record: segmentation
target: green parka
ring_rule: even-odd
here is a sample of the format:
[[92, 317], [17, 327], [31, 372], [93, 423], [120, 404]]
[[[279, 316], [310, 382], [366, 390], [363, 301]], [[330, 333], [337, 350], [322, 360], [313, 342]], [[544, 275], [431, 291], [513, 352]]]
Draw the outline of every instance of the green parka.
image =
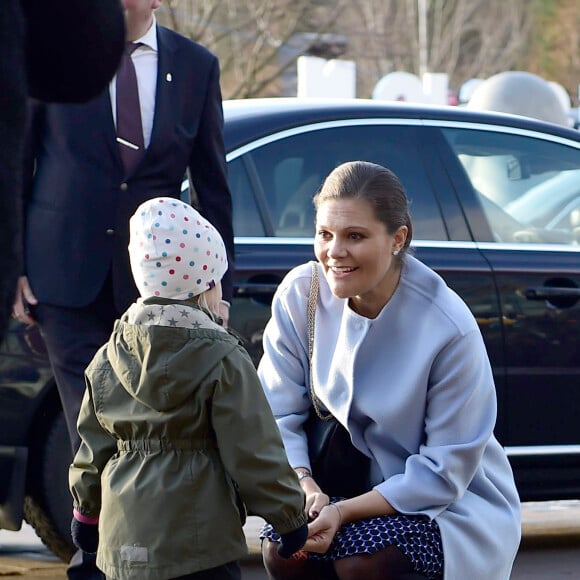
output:
[[137, 301], [115, 325], [110, 341], [100, 349], [86, 371], [87, 386], [77, 425], [82, 441], [70, 469], [69, 478], [74, 508], [87, 517], [98, 517], [100, 538], [96, 565], [109, 576], [118, 579], [167, 579], [218, 566], [244, 556], [247, 552], [243, 527], [246, 512], [266, 519], [281, 534], [305, 524], [304, 496], [294, 472], [288, 463], [280, 435], [251, 359], [239, 341], [189, 302], [160, 299]]

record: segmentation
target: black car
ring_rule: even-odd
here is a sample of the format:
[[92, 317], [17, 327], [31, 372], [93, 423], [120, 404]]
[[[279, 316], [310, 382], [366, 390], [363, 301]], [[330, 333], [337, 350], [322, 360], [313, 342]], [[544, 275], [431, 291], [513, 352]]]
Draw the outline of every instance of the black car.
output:
[[[516, 116], [361, 100], [260, 99], [225, 102], [225, 137], [231, 189], [233, 194], [237, 258], [231, 324], [244, 338], [254, 362], [260, 358], [262, 333], [270, 314], [271, 296], [288, 269], [312, 258], [313, 213], [312, 198], [326, 175], [341, 162], [358, 159], [380, 163], [392, 169], [401, 179], [411, 200], [416, 256], [438, 272], [463, 297], [479, 323], [494, 370], [498, 403], [497, 437], [505, 447], [513, 467], [522, 501], [580, 497], [580, 422], [576, 419], [580, 403], [580, 132]], [[67, 469], [71, 456], [63, 415], [42, 341], [36, 329], [13, 323], [0, 352], [0, 527], [18, 529], [23, 514], [55, 554], [70, 556], [68, 536], [71, 502], [67, 489]]]

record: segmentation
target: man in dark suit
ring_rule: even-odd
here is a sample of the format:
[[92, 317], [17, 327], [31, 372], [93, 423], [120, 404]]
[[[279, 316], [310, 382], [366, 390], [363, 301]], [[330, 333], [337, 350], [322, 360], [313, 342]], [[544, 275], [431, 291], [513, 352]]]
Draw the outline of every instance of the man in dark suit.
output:
[[[233, 238], [231, 214], [231, 198], [226, 178], [226, 165], [222, 131], [223, 121], [218, 60], [210, 51], [164, 27], [157, 26], [154, 14], [162, 0], [123, 0], [128, 41], [138, 44], [130, 56], [136, 72], [140, 104], [142, 146], [118, 132], [119, 89], [114, 81], [101, 95], [84, 105], [34, 104], [31, 109], [27, 144], [29, 183], [24, 186], [25, 215], [23, 245], [26, 276], [20, 277], [13, 314], [27, 324], [39, 323], [50, 356], [74, 450], [79, 444], [76, 421], [84, 389], [84, 370], [98, 348], [107, 340], [115, 319], [138, 297], [131, 274], [128, 255], [129, 217], [144, 200], [159, 196], [179, 197], [182, 180], [187, 169], [201, 213], [221, 232], [233, 265]], [[222, 315], [227, 322], [227, 307], [232, 295], [231, 266], [222, 283], [224, 299]], [[140, 153], [132, 168], [123, 165], [124, 147]], [[88, 578], [69, 569], [69, 577]]]

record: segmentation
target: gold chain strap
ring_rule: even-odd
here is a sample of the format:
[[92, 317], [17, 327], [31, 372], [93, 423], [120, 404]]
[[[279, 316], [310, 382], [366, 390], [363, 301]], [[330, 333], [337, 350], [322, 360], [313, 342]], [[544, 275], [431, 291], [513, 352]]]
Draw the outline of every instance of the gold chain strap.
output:
[[308, 326], [308, 349], [309, 361], [310, 383], [310, 394], [313, 406], [317, 416], [324, 421], [330, 420], [333, 416], [331, 413], [324, 415], [321, 410], [320, 406], [320, 402], [314, 391], [314, 385], [312, 367], [312, 363], [314, 342], [315, 320], [316, 306], [318, 301], [319, 289], [318, 267], [316, 262], [312, 262], [312, 274], [310, 290], [308, 302], [307, 314]]

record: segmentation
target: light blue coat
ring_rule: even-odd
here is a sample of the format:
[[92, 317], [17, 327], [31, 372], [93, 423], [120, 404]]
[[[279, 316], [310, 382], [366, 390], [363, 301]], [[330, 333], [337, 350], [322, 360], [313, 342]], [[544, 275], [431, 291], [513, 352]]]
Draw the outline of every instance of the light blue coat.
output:
[[[347, 300], [335, 298], [320, 271], [320, 293], [316, 314], [313, 372], [315, 390], [322, 403], [347, 427], [356, 446], [372, 457], [375, 488], [397, 511], [407, 514], [424, 514], [437, 521], [442, 534], [446, 580], [508, 580], [521, 536], [520, 505], [510, 465], [493, 432], [496, 419], [496, 394], [490, 365], [479, 328], [467, 306], [445, 283], [441, 277], [411, 256], [407, 256], [397, 291], [375, 320], [367, 319], [350, 310]], [[264, 356], [257, 370], [279, 425], [291, 466], [309, 466], [306, 442], [301, 425], [311, 407], [308, 394], [307, 305], [311, 276], [311, 264], [304, 264], [292, 270], [278, 288], [272, 307], [272, 317], [264, 332]]]

